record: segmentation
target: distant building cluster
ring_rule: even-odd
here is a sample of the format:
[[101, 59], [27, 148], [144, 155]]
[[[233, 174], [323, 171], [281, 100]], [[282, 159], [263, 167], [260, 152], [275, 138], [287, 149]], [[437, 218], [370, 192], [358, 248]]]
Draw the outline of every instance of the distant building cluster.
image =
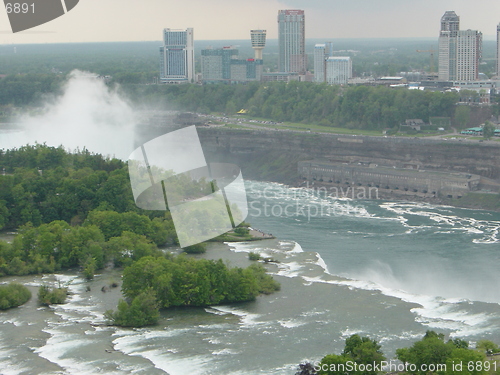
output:
[[[402, 76], [371, 78], [353, 77], [353, 63], [350, 56], [335, 56], [333, 42], [314, 45], [313, 73], [308, 71], [308, 60], [305, 43], [305, 10], [289, 9], [278, 11], [278, 72], [264, 72], [263, 51], [266, 46], [266, 30], [255, 29], [250, 31], [251, 44], [254, 51], [254, 58], [240, 59], [238, 48], [231, 46], [216, 49], [209, 47], [201, 50], [201, 74], [195, 74], [193, 29], [177, 30], [167, 28], [163, 30], [163, 44], [160, 48], [160, 83], [243, 83], [253, 81], [311, 81], [333, 85], [362, 84], [423, 89], [433, 86], [437, 89], [456, 88], [477, 91], [482, 104], [489, 104], [489, 96], [483, 93], [497, 87], [497, 83], [480, 76], [479, 70], [482, 54], [482, 32], [475, 30], [460, 30], [460, 17], [453, 11], [447, 11], [441, 18], [438, 53], [438, 73], [433, 73], [433, 50], [416, 52], [431, 52], [431, 73], [416, 72], [400, 73]], [[497, 28], [497, 78], [500, 78], [500, 23]]]
[[243, 59], [238, 58], [239, 51], [231, 46], [215, 49], [209, 48], [201, 50], [201, 65], [202, 79], [204, 83], [216, 83], [220, 82], [235, 83], [242, 83], [250, 81], [260, 81], [262, 78], [263, 69], [262, 50], [265, 46], [266, 30], [252, 30], [252, 45], [255, 51], [255, 58]]
[[[216, 49], [208, 48], [201, 50], [201, 83], [242, 83], [252, 81], [283, 81], [298, 80], [305, 76], [304, 80], [312, 80], [311, 74], [307, 72], [307, 55], [305, 51], [305, 15], [303, 10], [279, 10], [278, 15], [279, 43], [279, 72], [263, 74], [263, 50], [266, 44], [266, 30], [250, 30], [252, 47], [254, 51], [254, 58], [244, 59], [239, 59], [239, 51], [231, 46]], [[193, 29], [189, 28], [185, 30], [174, 30], [166, 28], [163, 32], [163, 45], [160, 49], [160, 83], [186, 83], [195, 81]]]

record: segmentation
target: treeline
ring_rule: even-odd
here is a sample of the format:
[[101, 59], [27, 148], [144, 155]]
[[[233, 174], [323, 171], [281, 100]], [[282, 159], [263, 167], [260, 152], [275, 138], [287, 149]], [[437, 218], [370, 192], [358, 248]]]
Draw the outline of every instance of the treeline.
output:
[[83, 70], [102, 75], [117, 75], [125, 73], [141, 73], [148, 76], [148, 82], [152, 81], [152, 77], [159, 76], [159, 50], [160, 42], [119, 42], [117, 43], [84, 43], [25, 45], [6, 45], [0, 46], [0, 74], [12, 75], [17, 74], [50, 74], [59, 73], [66, 74], [75, 69]]
[[[324, 356], [321, 360], [313, 363], [307, 362], [299, 365], [296, 375], [375, 375], [382, 372], [421, 375], [431, 374], [444, 375], [462, 374], [473, 375], [493, 374], [497, 372], [496, 362], [487, 360], [486, 356], [500, 351], [499, 347], [490, 340], [481, 340], [477, 342], [476, 349], [470, 349], [468, 342], [457, 338], [446, 341], [443, 334], [439, 334], [433, 331], [427, 331], [423, 338], [415, 343], [410, 347], [396, 350], [396, 357], [401, 362], [387, 361], [379, 343], [367, 337], [361, 337], [356, 334], [346, 339], [344, 351], [339, 355], [331, 354]], [[384, 368], [384, 364], [391, 367]]]
[[86, 279], [92, 279], [95, 271], [102, 268], [107, 264], [118, 266], [125, 266], [145, 256], [160, 255], [157, 245], [166, 243], [170, 239], [173, 243], [175, 235], [173, 224], [168, 215], [163, 218], [155, 218], [151, 220], [146, 216], [132, 212], [122, 213], [111, 211], [91, 211], [87, 219], [82, 226], [70, 226], [66, 221], [55, 221], [35, 227], [30, 223], [20, 227], [18, 233], [11, 244], [0, 241], [0, 276], [9, 275], [21, 275], [41, 273], [45, 272], [49, 273], [70, 268], [82, 268]]
[[182, 256], [173, 257], [168, 255], [160, 257], [143, 257], [124, 270], [122, 280], [122, 291], [127, 300], [119, 301], [117, 312], [107, 311], [106, 316], [113, 325], [138, 327], [157, 323], [159, 316], [159, 309], [177, 306], [205, 306], [254, 300], [261, 293], [269, 294], [280, 289], [280, 285], [270, 276], [265, 273], [265, 269], [260, 265], [253, 265], [246, 268], [230, 268], [221, 260], [216, 261], [203, 259], [198, 260]]
[[110, 262], [120, 266], [129, 264], [142, 256], [158, 254], [157, 245], [176, 243], [177, 239], [170, 213], [161, 211], [144, 211], [136, 207], [131, 190], [127, 167], [121, 160], [104, 158], [85, 150], [70, 155], [64, 149], [41, 145], [34, 145], [14, 150], [0, 151], [0, 228], [18, 229], [18, 234], [11, 245], [0, 241], [0, 275], [20, 275], [60, 270], [75, 267], [83, 267], [86, 276], [91, 279], [94, 272]]
[[[445, 92], [447, 93], [369, 86], [354, 86], [344, 87], [306, 82], [276, 82], [260, 83], [256, 82], [243, 85], [198, 85], [194, 84], [178, 85], [143, 85], [144, 77], [142, 73], [134, 72], [122, 72], [116, 74], [111, 86], [117, 83], [121, 84], [122, 92], [134, 102], [159, 107], [203, 113], [220, 112], [231, 115], [242, 109], [247, 109], [250, 116], [279, 121], [316, 124], [328, 126], [375, 130], [397, 127], [407, 119], [418, 118], [428, 123], [431, 117], [455, 117], [456, 105], [460, 98], [459, 93]], [[41, 75], [31, 74], [10, 76], [0, 80], [0, 116], [7, 117], [13, 110], [8, 106], [42, 105], [47, 95], [59, 94], [65, 78], [61, 75], [49, 74]]]
[[[19, 107], [27, 106], [36, 107], [40, 107], [51, 101], [53, 97], [61, 94], [63, 89], [64, 84], [73, 68], [64, 74], [44, 73], [34, 73], [9, 75], [4, 78], [0, 79], [0, 116], [6, 116], [15, 114], [10, 106]], [[157, 77], [157, 72], [135, 72], [118, 70], [113, 72], [105, 70], [105, 75], [113, 74], [111, 77], [110, 85], [119, 84], [143, 84], [153, 82], [153, 77]], [[98, 74], [95, 69], [90, 69], [91, 72]], [[88, 69], [81, 68], [82, 71], [88, 71]]]
[[17, 228], [29, 222], [35, 227], [57, 220], [62, 220], [74, 225], [83, 223], [89, 212], [95, 209], [122, 212], [131, 211], [152, 216], [163, 216], [163, 212], [142, 211], [135, 206], [128, 176], [128, 169], [124, 162], [117, 159], [108, 159], [85, 150], [72, 154], [68, 153], [61, 147], [56, 148], [43, 145], [33, 145], [5, 151], [0, 149], [0, 228]]
[[135, 101], [153, 102], [157, 104], [200, 113], [220, 112], [234, 114], [241, 109], [247, 109], [249, 115], [279, 121], [313, 123], [328, 126], [378, 130], [397, 127], [407, 119], [418, 118], [428, 122], [431, 117], [452, 117], [455, 112], [455, 105], [459, 99], [459, 94], [450, 92], [445, 93], [382, 87], [360, 86], [344, 87], [295, 81], [288, 83], [279, 82], [261, 83], [253, 83], [245, 85], [154, 85], [147, 86], [127, 85], [123, 87], [126, 93]]
[[29, 105], [34, 106], [43, 104], [48, 95], [56, 95], [60, 93], [65, 77], [61, 75], [51, 74], [25, 74], [23, 75], [10, 75], [0, 80], [0, 106], [5, 106], [10, 104], [16, 106], [24, 106]]

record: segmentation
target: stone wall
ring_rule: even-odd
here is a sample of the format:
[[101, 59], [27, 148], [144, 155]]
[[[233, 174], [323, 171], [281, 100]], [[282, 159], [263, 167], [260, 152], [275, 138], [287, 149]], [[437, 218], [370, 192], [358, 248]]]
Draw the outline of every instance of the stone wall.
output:
[[[258, 174], [260, 166], [270, 173], [277, 158], [284, 159], [276, 169], [291, 174], [295, 172], [295, 176], [275, 176], [275, 181], [281, 181], [290, 177], [297, 177], [297, 161], [320, 159], [336, 162], [362, 163], [369, 162], [399, 168], [408, 168], [455, 172], [464, 172], [494, 179], [500, 179], [500, 144], [496, 142], [462, 141], [456, 140], [433, 140], [418, 138], [353, 136], [281, 131], [250, 130], [219, 128], [199, 128], [199, 135], [207, 158], [237, 163], [241, 166], [245, 176], [245, 168], [252, 172], [251, 178], [259, 178]], [[288, 162], [292, 165], [287, 169], [282, 164]]]
[[298, 162], [298, 171], [299, 177], [311, 181], [354, 187], [358, 186], [373, 187], [393, 192], [399, 190], [411, 193], [421, 193], [429, 197], [446, 196], [450, 198], [459, 198], [471, 191], [477, 190], [481, 176], [464, 173], [454, 173], [409, 169], [384, 167], [373, 164], [369, 165], [355, 164], [345, 164], [331, 163], [319, 160]]

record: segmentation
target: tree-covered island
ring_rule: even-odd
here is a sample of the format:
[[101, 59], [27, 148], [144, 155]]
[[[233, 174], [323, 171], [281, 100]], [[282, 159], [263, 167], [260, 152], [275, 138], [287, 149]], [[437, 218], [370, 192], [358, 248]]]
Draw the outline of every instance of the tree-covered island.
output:
[[[108, 311], [106, 315], [112, 324], [124, 326], [142, 326], [156, 323], [159, 316], [159, 309], [174, 306], [202, 306], [254, 300], [260, 293], [271, 293], [280, 287], [261, 265], [255, 264], [247, 268], [231, 268], [221, 261], [197, 260], [184, 255], [173, 255], [157, 247], [178, 244], [170, 212], [140, 210], [134, 203], [126, 164], [118, 159], [109, 159], [84, 150], [69, 154], [61, 147], [57, 148], [44, 145], [33, 145], [14, 150], [0, 151], [0, 218], [0, 229], [16, 230], [17, 234], [11, 244], [0, 240], [0, 276], [48, 273], [78, 268], [89, 281], [98, 270], [111, 267], [123, 267], [123, 292], [125, 299], [120, 302], [116, 312]], [[29, 297], [17, 285], [2, 288], [2, 308], [23, 304]], [[43, 285], [39, 291], [39, 299], [42, 304], [60, 303], [66, 291], [51, 290]], [[220, 238], [225, 241], [229, 239], [240, 240], [247, 238], [249, 234], [245, 224], [231, 233]], [[193, 248], [204, 250], [203, 243]]]

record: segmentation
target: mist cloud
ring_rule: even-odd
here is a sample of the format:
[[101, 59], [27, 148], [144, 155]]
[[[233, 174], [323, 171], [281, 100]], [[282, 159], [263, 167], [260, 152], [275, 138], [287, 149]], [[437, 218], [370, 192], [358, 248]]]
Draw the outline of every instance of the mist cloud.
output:
[[129, 153], [133, 150], [134, 128], [137, 116], [129, 104], [116, 91], [111, 89], [100, 79], [93, 74], [75, 70], [70, 75], [63, 89], [63, 94], [51, 104], [47, 104], [40, 115], [21, 117], [20, 121], [23, 131], [1, 135], [0, 146], [6, 148], [20, 147], [27, 144], [43, 143], [56, 147], [61, 145], [68, 150], [73, 150], [87, 148], [89, 151], [126, 159]]

